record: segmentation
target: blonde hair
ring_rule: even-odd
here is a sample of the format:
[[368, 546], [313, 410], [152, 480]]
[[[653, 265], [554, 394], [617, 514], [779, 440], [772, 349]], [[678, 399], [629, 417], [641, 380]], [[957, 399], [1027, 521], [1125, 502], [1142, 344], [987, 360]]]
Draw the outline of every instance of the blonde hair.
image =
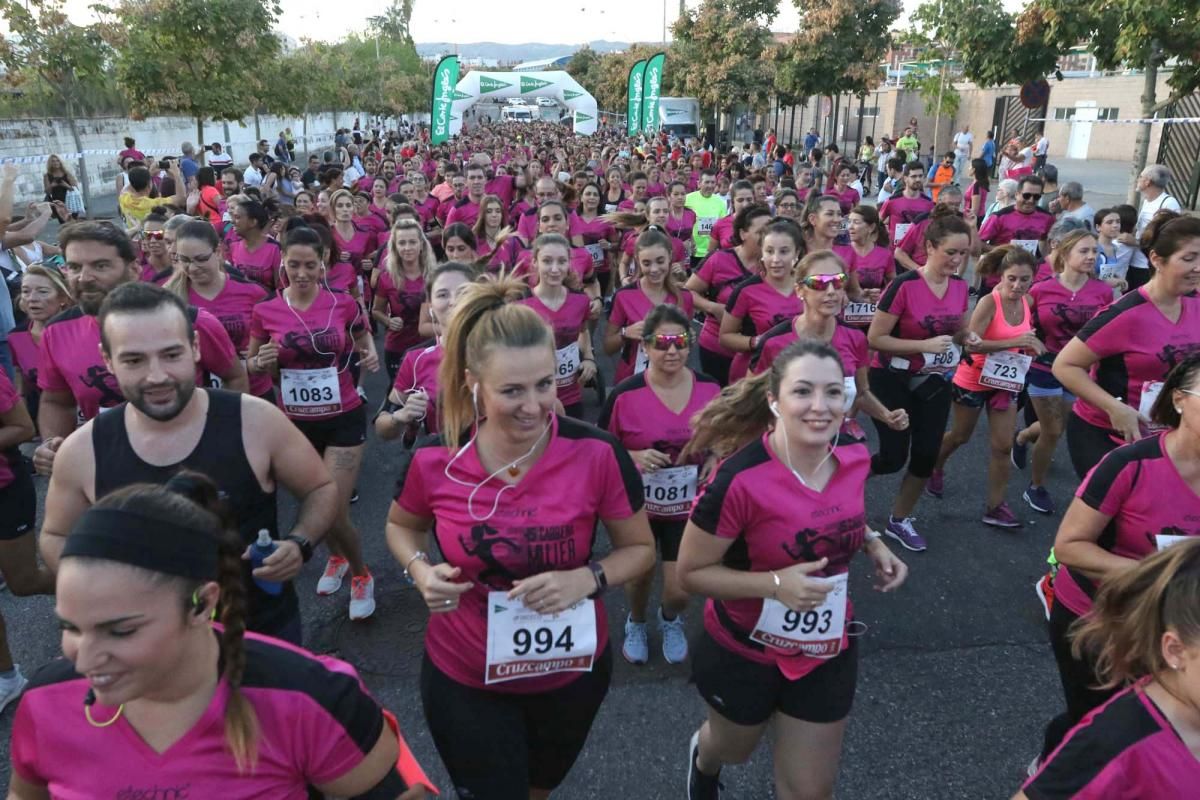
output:
[[1093, 653], [1102, 688], [1114, 688], [1142, 677], [1158, 675], [1171, 669], [1162, 654], [1162, 635], [1173, 629], [1188, 647], [1200, 643], [1200, 539], [1191, 538], [1145, 558], [1133, 568], [1105, 580], [1100, 587], [1092, 612], [1072, 626], [1072, 651], [1077, 659], [1084, 653]]
[[[335, 208], [337, 200], [343, 196], [349, 197], [353, 205], [354, 199], [354, 195], [349, 189], [341, 188], [329, 194], [328, 203], [331, 215]], [[231, 202], [233, 201], [231, 197]]]
[[464, 288], [449, 322], [443, 339], [444, 353], [438, 376], [441, 389], [440, 423], [443, 439], [450, 449], [458, 449], [463, 431], [473, 422], [475, 405], [465, 374], [468, 369], [476, 375], [481, 373], [495, 347], [527, 348], [544, 347], [550, 351], [554, 349], [554, 334], [535, 310], [515, 302], [527, 295], [528, 287], [524, 282], [507, 277], [471, 284]]
[[35, 262], [25, 268], [22, 279], [26, 276], [37, 276], [48, 280], [54, 287], [60, 298], [66, 301], [67, 305], [74, 305], [74, 299], [65, 278], [59, 270], [47, 266], [41, 262]]
[[426, 279], [436, 262], [436, 257], [432, 247], [425, 235], [421, 225], [417, 221], [406, 219], [400, 219], [393, 225], [389, 234], [387, 248], [388, 259], [387, 264], [387, 270], [394, 286], [399, 290], [403, 287], [405, 281], [402, 262], [396, 246], [395, 233], [402, 230], [406, 231], [413, 230], [417, 232], [420, 244], [420, 251], [418, 257], [418, 262], [422, 279]]
[[[538, 270], [537, 259], [541, 250], [548, 246], [562, 246], [567, 252], [569, 260], [573, 250], [571, 243], [566, 237], [560, 234], [544, 234], [539, 236], [534, 240], [531, 250], [531, 269], [536, 277]], [[578, 290], [582, 288], [578, 273], [571, 267], [565, 277], [563, 283], [570, 290]]]
[[1050, 263], [1053, 271], [1057, 274], [1063, 273], [1066, 269], [1067, 257], [1073, 248], [1084, 238], [1097, 238], [1093, 232], [1085, 228], [1075, 230], [1068, 233], [1060, 239], [1051, 254]]
[[796, 285], [800, 286], [802, 282], [808, 275], [813, 266], [824, 261], [833, 261], [838, 264], [841, 272], [848, 274], [849, 271], [845, 262], [838, 254], [830, 250], [818, 250], [807, 254], [798, 261], [793, 271]]

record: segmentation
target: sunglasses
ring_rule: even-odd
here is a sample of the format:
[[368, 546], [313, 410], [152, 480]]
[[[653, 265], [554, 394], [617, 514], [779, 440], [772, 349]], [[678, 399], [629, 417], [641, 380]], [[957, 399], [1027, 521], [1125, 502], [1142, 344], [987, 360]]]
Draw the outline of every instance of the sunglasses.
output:
[[691, 338], [689, 334], [686, 333], [682, 334], [656, 334], [645, 338], [645, 342], [652, 345], [655, 350], [662, 351], [669, 351], [672, 346], [679, 350], [687, 349], [690, 345]]
[[1041, 193], [1021, 193], [1022, 198], [1027, 201], [1034, 201], [1039, 199], [1044, 195]]
[[800, 283], [805, 287], [811, 290], [818, 291], [824, 291], [831, 286], [836, 290], [841, 290], [844, 286], [847, 280], [846, 274], [842, 273], [833, 274], [813, 275], [801, 279]]
[[143, 235], [145, 239], [152, 240], [163, 240], [165, 237], [165, 232], [160, 230], [155, 231], [145, 231]]

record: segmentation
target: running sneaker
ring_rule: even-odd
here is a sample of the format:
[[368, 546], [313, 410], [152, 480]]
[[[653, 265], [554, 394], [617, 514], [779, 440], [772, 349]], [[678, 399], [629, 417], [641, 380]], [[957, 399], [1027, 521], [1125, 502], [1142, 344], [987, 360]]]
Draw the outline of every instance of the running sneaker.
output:
[[1050, 618], [1051, 612], [1054, 600], [1053, 578], [1051, 573], [1046, 573], [1040, 580], [1035, 583], [1035, 591], [1043, 607], [1047, 622]]
[[713, 776], [706, 775], [700, 771], [697, 765], [699, 746], [699, 729], [691, 737], [689, 748], [689, 761], [687, 791], [687, 800], [719, 800], [724, 786], [719, 781], [720, 774]]
[[1022, 523], [1015, 515], [1005, 501], [994, 508], [986, 511], [982, 518], [982, 522], [991, 526], [1007, 528], [1015, 528], [1022, 527]]
[[636, 664], [644, 664], [648, 662], [649, 654], [647, 628], [646, 623], [636, 623], [628, 616], [625, 625], [625, 633], [622, 654], [629, 663]]
[[13, 664], [14, 676], [0, 679], [0, 713], [2, 713], [8, 705], [19, 697], [29, 681], [21, 673], [19, 666]]
[[1028, 458], [1028, 444], [1023, 444], [1019, 442], [1019, 436], [1020, 430], [1014, 433], [1010, 457], [1012, 463], [1017, 469], [1022, 470], [1026, 469]]
[[889, 516], [889, 520], [884, 532], [908, 550], [921, 553], [927, 549], [926, 541], [916, 530], [913, 524], [915, 517], [906, 517], [898, 521], [893, 517]]
[[688, 644], [684, 627], [683, 615], [678, 613], [674, 619], [668, 620], [664, 619], [661, 606], [658, 613], [658, 620], [659, 628], [663, 638], [662, 643], [663, 656], [668, 663], [675, 664], [684, 662], [688, 655]]
[[340, 588], [344, 577], [350, 568], [347, 560], [335, 555], [330, 555], [323, 573], [316, 586], [316, 593], [323, 596], [335, 594]]
[[1052, 498], [1047, 490], [1044, 486], [1035, 487], [1031, 484], [1023, 494], [1023, 498], [1028, 505], [1038, 512], [1045, 514], [1053, 514], [1055, 511], [1055, 506]]
[[944, 494], [944, 470], [940, 469], [935, 469], [928, 480], [925, 487], [925, 493], [934, 498], [942, 499]]
[[369, 572], [364, 576], [353, 576], [351, 584], [351, 597], [349, 607], [349, 618], [354, 621], [366, 619], [374, 613], [376, 606], [374, 595], [374, 582], [373, 577]]

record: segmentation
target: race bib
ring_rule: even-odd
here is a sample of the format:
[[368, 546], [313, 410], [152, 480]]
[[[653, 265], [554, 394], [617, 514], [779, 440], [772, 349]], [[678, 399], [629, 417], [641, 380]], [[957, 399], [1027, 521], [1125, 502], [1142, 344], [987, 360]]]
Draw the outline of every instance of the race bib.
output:
[[1121, 269], [1120, 265], [1114, 262], [1102, 265], [1099, 269], [1099, 279], [1104, 281], [1113, 280], [1124, 280], [1126, 271]]
[[845, 307], [843, 313], [843, 319], [846, 324], [853, 325], [869, 325], [873, 319], [877, 308], [875, 304], [866, 302], [849, 302]]
[[284, 409], [286, 413], [297, 416], [321, 416], [339, 412], [341, 408], [340, 391], [337, 370], [333, 367], [315, 369], [280, 369], [280, 383]]
[[712, 217], [698, 218], [697, 225], [697, 235], [706, 236], [710, 235], [717, 219]]
[[923, 374], [944, 374], [955, 369], [961, 359], [962, 349], [956, 344], [952, 344], [949, 351], [934, 353], [923, 353], [923, 365], [919, 372]]
[[1021, 353], [1006, 351], [989, 353], [985, 360], [979, 381], [980, 385], [1013, 392], [1020, 392], [1024, 387], [1028, 371], [1032, 362], [1032, 357]]
[[584, 247], [592, 257], [593, 263], [598, 266], [603, 263], [605, 254], [601, 245], [597, 244], [589, 244]]
[[1010, 242], [1010, 244], [1021, 248], [1033, 255], [1037, 254], [1039, 244], [1039, 240], [1015, 239]]
[[645, 371], [649, 363], [648, 356], [642, 343], [639, 343], [635, 358], [634, 374], [640, 374]]
[[1182, 535], [1156, 534], [1155, 537], [1157, 550], [1161, 551], [1170, 547], [1192, 539], [1194, 537]]
[[844, 388], [845, 403], [844, 407], [846, 413], [849, 414], [853, 406], [857, 396], [857, 389], [856, 378], [853, 376], [847, 376], [843, 378]]
[[819, 658], [831, 658], [841, 651], [846, 619], [848, 572], [834, 577], [820, 579], [833, 587], [822, 604], [814, 609], [802, 612], [792, 610], [779, 601], [770, 598], [764, 599], [762, 612], [749, 638], [768, 647], [794, 654], [801, 654]]
[[1139, 415], [1148, 420], [1150, 417], [1152, 409], [1159, 396], [1164, 385], [1162, 381], [1148, 381], [1143, 383], [1139, 403], [1138, 411]]
[[575, 381], [575, 377], [580, 368], [581, 358], [580, 348], [577, 341], [556, 350], [556, 385], [560, 388], [569, 386]]
[[205, 372], [205, 385], [211, 389], [223, 389], [223, 380], [218, 376], [209, 372]]
[[660, 516], [676, 516], [688, 513], [696, 494], [698, 478], [698, 467], [694, 465], [686, 465], [643, 473], [642, 477], [644, 488], [645, 506], [647, 513]]
[[893, 244], [897, 245], [902, 241], [908, 230], [912, 227], [913, 223], [899, 223], [896, 225]]
[[542, 614], [527, 608], [521, 599], [509, 599], [505, 591], [490, 591], [488, 596], [487, 649], [485, 683], [490, 684], [528, 677], [567, 672], [591, 672], [597, 645], [596, 614], [594, 601], [589, 598], [558, 614]]

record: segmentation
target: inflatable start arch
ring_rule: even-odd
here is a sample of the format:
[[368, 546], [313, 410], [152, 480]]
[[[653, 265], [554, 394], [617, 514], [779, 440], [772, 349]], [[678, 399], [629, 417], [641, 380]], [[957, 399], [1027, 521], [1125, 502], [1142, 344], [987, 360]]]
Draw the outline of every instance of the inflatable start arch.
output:
[[464, 112], [482, 99], [532, 98], [547, 97], [561, 102], [573, 115], [575, 133], [586, 135], [594, 134], [597, 128], [598, 109], [596, 100], [565, 71], [527, 72], [490, 72], [472, 71], [459, 81], [455, 89], [449, 134], [456, 135], [461, 131]]

